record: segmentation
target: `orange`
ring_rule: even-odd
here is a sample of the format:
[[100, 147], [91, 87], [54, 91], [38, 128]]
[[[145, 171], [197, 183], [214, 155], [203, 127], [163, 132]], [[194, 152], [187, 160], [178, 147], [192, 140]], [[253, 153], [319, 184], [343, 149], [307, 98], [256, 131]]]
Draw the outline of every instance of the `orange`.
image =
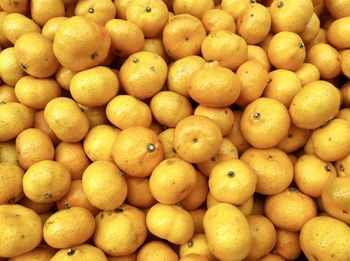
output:
[[[103, 62], [108, 55], [111, 43], [111, 39], [107, 30], [95, 23], [92, 19], [82, 16], [73, 16], [60, 24], [55, 35], [53, 43], [53, 51], [59, 62], [63, 66], [74, 71], [79, 71], [93, 67]], [[79, 44], [75, 43], [79, 42]]]
[[86, 168], [90, 163], [90, 162], [84, 151], [83, 146], [81, 143], [66, 143], [62, 142], [56, 147], [55, 152], [55, 161], [62, 163], [70, 172], [73, 180], [77, 179], [81, 179], [83, 173]]
[[189, 211], [190, 215], [191, 215], [194, 222], [195, 229], [195, 233], [204, 233], [203, 222], [203, 218], [205, 214], [206, 210], [202, 208], [198, 208], [198, 209], [191, 211]]
[[236, 147], [231, 140], [227, 138], [223, 138], [222, 141], [220, 149], [218, 153], [219, 154], [214, 155], [210, 160], [199, 163], [197, 163], [197, 168], [198, 166], [199, 170], [203, 172], [203, 174], [209, 177], [212, 170], [216, 165], [223, 161], [234, 159], [238, 159], [238, 152]]
[[259, 46], [255, 45], [248, 45], [248, 51], [247, 60], [250, 61], [255, 61], [259, 63], [269, 72], [271, 68], [271, 67], [267, 54], [263, 48]]
[[93, 206], [88, 200], [84, 193], [82, 185], [82, 180], [78, 179], [73, 181], [72, 180], [70, 188], [66, 195], [63, 198], [56, 202], [58, 210], [62, 210], [68, 207], [79, 207], [84, 208], [90, 211], [93, 216], [97, 215], [100, 211], [100, 210]]
[[131, 254], [137, 250], [144, 242], [147, 235], [147, 231], [144, 212], [132, 206], [124, 204], [114, 210], [100, 212], [95, 218], [96, 228], [93, 237], [94, 244], [100, 249], [104, 251], [106, 254], [114, 256], [123, 256]]
[[200, 172], [196, 170], [196, 185], [188, 196], [183, 199], [180, 203], [183, 208], [189, 211], [198, 209], [206, 200], [206, 199], [208, 192], [208, 181], [206, 177]]
[[52, 49], [52, 42], [39, 33], [34, 32], [32, 33], [28, 33], [20, 37], [16, 42], [14, 48], [14, 54], [18, 63], [25, 72], [32, 76], [40, 78], [46, 78], [51, 76], [55, 73], [59, 66], [59, 64], [56, 58]]
[[[4, 48], [12, 46], [11, 45], [11, 43], [7, 38], [1, 30], [0, 35], [0, 45], [4, 50]], [[2, 28], [2, 24], [3, 22], [5, 17], [6, 17], [8, 13], [3, 11], [0, 11], [0, 25]]]
[[[206, 260], [212, 261], [216, 261], [217, 260], [210, 251], [208, 246], [208, 242], [204, 233], [198, 233], [193, 236], [189, 241], [184, 244], [181, 245], [179, 250], [179, 254], [180, 258], [184, 259], [189, 256], [195, 254], [207, 258]], [[196, 260], [198, 259], [194, 259], [192, 260]]]
[[167, 76], [167, 65], [163, 58], [156, 54], [146, 51], [142, 51], [129, 56], [122, 66], [120, 70], [119, 75], [120, 82], [122, 86], [126, 93], [135, 97], [142, 100], [149, 98], [153, 96], [161, 90], [166, 80]]
[[342, 57], [341, 65], [342, 73], [349, 78], [350, 76], [350, 52], [349, 50], [345, 50], [340, 53]]
[[75, 15], [88, 17], [95, 21], [99, 25], [103, 26], [109, 21], [116, 17], [116, 8], [114, 4], [110, 1], [108, 0], [92, 1], [94, 0], [79, 0], [76, 5], [75, 11]]
[[19, 165], [18, 159], [16, 151], [15, 143], [12, 141], [8, 142], [1, 142], [0, 145], [0, 163], [10, 163], [15, 165]]
[[247, 44], [243, 38], [234, 33], [230, 31], [218, 31], [211, 33], [204, 39], [201, 47], [202, 55], [207, 61], [218, 61], [220, 66], [225, 67], [231, 70], [236, 70], [247, 58]]
[[118, 92], [119, 88], [119, 84], [118, 79], [114, 72], [110, 68], [102, 66], [98, 66], [93, 68], [81, 71], [75, 74], [72, 78], [70, 84], [70, 92], [75, 101], [77, 101], [79, 104], [91, 107], [96, 107], [106, 105]]
[[295, 71], [296, 76], [298, 77], [300, 81], [303, 86], [311, 82], [316, 81], [320, 79], [320, 73], [317, 67], [314, 65], [310, 63], [304, 63], [299, 69]]
[[10, 163], [6, 163], [2, 162], [1, 164], [0, 162], [0, 177], [2, 181], [0, 185], [0, 188], [2, 192], [0, 196], [0, 204], [17, 203], [23, 196], [22, 181], [24, 173], [24, 171], [18, 166]]
[[163, 260], [172, 261], [178, 261], [178, 257], [176, 253], [167, 243], [160, 241], [151, 241], [146, 243], [145, 243], [139, 250], [137, 254], [137, 261], [159, 261]]
[[118, 95], [111, 100], [107, 105], [106, 110], [107, 117], [112, 124], [121, 129], [126, 129], [126, 128], [139, 126], [146, 127], [150, 127], [152, 120], [152, 114], [150, 109], [148, 105], [132, 96], [128, 95]]
[[337, 170], [338, 176], [342, 177], [345, 176], [350, 176], [349, 170], [350, 158], [350, 154], [349, 154], [342, 159], [335, 162], [335, 166]]
[[33, 127], [36, 128], [40, 129], [47, 133], [49, 136], [54, 145], [56, 145], [61, 142], [60, 141], [58, 137], [56, 135], [48, 125], [45, 119], [44, 114], [44, 110], [40, 110], [42, 111], [37, 111], [34, 115], [34, 120]]
[[[269, 59], [272, 65], [278, 69], [283, 69], [295, 71], [301, 67], [305, 59], [306, 55], [305, 45], [299, 35], [293, 32], [280, 32], [273, 36], [270, 43], [268, 47], [268, 51], [267, 51]], [[304, 1], [310, 1], [306, 0]]]
[[30, 128], [23, 131], [17, 136], [16, 141], [16, 149], [18, 157], [19, 164], [22, 168], [26, 170], [35, 163], [39, 162], [43, 160], [53, 160], [54, 158], [55, 150], [51, 140], [49, 136], [43, 130], [34, 128]]
[[316, 130], [312, 134], [312, 143], [315, 154], [324, 160], [329, 161], [334, 161], [339, 160], [343, 158], [350, 153], [350, 123], [345, 120], [341, 119], [333, 119], [324, 126]]
[[313, 6], [312, 1], [308, 0], [301, 0], [297, 2], [288, 0], [274, 0], [271, 4], [270, 9], [272, 24], [272, 28], [274, 32], [289, 31], [299, 33], [303, 31], [312, 16], [313, 12]]
[[107, 161], [101, 161], [96, 161], [91, 164], [86, 168], [82, 177], [82, 185], [84, 193], [91, 204], [96, 207], [103, 210], [111, 210], [116, 208], [120, 206], [124, 201], [126, 197], [127, 193], [127, 184], [124, 177], [122, 172], [119, 169], [114, 163]]
[[77, 104], [73, 99], [63, 97], [55, 98], [48, 103], [45, 108], [44, 113], [45, 120], [49, 126], [57, 136], [59, 138], [63, 141], [72, 143], [77, 142], [81, 140], [85, 137], [87, 133], [89, 128], [89, 124], [88, 120], [86, 116], [80, 109]]
[[309, 43], [313, 41], [316, 37], [320, 29], [320, 21], [316, 13], [313, 13], [309, 21], [302, 32], [299, 34], [302, 39], [305, 43]]
[[4, 103], [0, 104], [0, 120], [1, 124], [0, 133], [0, 142], [8, 141], [14, 138], [22, 131], [33, 126], [33, 118], [34, 114], [32, 110], [24, 105], [20, 103], [14, 102], [10, 102], [8, 103]]
[[175, 92], [169, 91], [162, 91], [153, 96], [150, 105], [153, 117], [162, 125], [168, 127], [175, 127], [179, 121], [193, 114], [193, 110], [189, 100], [185, 97]]
[[257, 260], [261, 257], [266, 255], [272, 250], [275, 245], [276, 241], [276, 231], [273, 225], [270, 220], [265, 217], [261, 215], [248, 215], [247, 218], [249, 224], [254, 248], [253, 247], [245, 260], [249, 261], [250, 260]]
[[144, 177], [149, 176], [155, 167], [162, 161], [164, 152], [163, 151], [163, 147], [157, 136], [153, 131], [143, 127], [131, 127], [121, 131], [115, 141], [112, 153], [114, 160], [118, 166], [123, 171], [129, 176], [138, 177]]
[[198, 70], [205, 64], [205, 60], [199, 56], [191, 55], [180, 59], [171, 64], [169, 67], [167, 78], [167, 86], [169, 90], [175, 92], [189, 98], [188, 88], [189, 90], [191, 79], [193, 74]]
[[231, 105], [236, 101], [240, 93], [241, 88], [241, 84], [238, 77], [230, 70], [224, 67], [219, 66], [218, 62], [212, 62], [206, 64], [192, 75], [189, 88], [189, 93], [192, 99], [199, 103], [201, 105], [212, 107], [223, 107]]
[[350, 31], [350, 25], [349, 27], [350, 18], [348, 17], [344, 17], [339, 19], [338, 19], [331, 23], [327, 31], [327, 39], [332, 46], [338, 49], [345, 49], [350, 48], [350, 41], [342, 36], [347, 35]]
[[41, 0], [34, 0], [30, 2], [30, 9], [31, 17], [39, 26], [43, 26], [46, 22], [52, 18], [65, 16], [65, 7], [62, 1], [60, 0], [53, 0], [49, 1]]
[[228, 11], [235, 20], [239, 19], [238, 18], [242, 13], [248, 6], [250, 3], [250, 1], [248, 0], [221, 0], [221, 4], [220, 4], [222, 9]]
[[239, 66], [236, 72], [238, 78], [241, 83], [241, 91], [239, 96], [236, 102], [239, 105], [246, 105], [253, 101], [261, 96], [264, 90], [267, 85], [269, 80], [269, 76], [268, 72], [263, 65], [256, 61], [250, 61], [248, 60]]
[[326, 212], [331, 215], [331, 216], [348, 224], [350, 224], [350, 220], [349, 216], [350, 208], [348, 200], [348, 196], [350, 192], [349, 189], [350, 178], [347, 176], [343, 177], [334, 177], [326, 182], [322, 189], [322, 202]]
[[26, 14], [29, 8], [28, 1], [26, 0], [19, 0], [18, 2], [8, 1], [2, 0], [1, 2], [0, 0], [0, 5], [1, 9], [7, 12], [12, 13], [19, 13]]
[[111, 19], [106, 23], [105, 27], [108, 31], [111, 37], [111, 51], [118, 56], [127, 57], [132, 54], [140, 51], [143, 49], [145, 40], [144, 35], [142, 31], [138, 26], [131, 22], [120, 19]]
[[168, 21], [164, 28], [163, 33], [163, 41], [167, 54], [175, 60], [178, 60], [185, 57], [193, 55], [198, 55], [201, 50], [201, 46], [203, 41], [206, 36], [206, 32], [205, 28], [200, 20], [194, 16], [187, 14], [179, 14], [181, 15], [176, 15]]
[[344, 223], [336, 219], [330, 217], [324, 216], [320, 216], [312, 219], [307, 222], [302, 229], [299, 237], [301, 248], [306, 257], [311, 260], [316, 258], [317, 260], [321, 260], [324, 258], [326, 260], [347, 260], [349, 251], [350, 251], [348, 241], [350, 238], [350, 230], [348, 226]]
[[116, 8], [116, 17], [120, 19], [126, 20], [126, 9], [127, 5], [132, 1], [130, 0], [114, 0], [114, 4]]
[[188, 0], [174, 0], [173, 7], [174, 12], [176, 15], [179, 14], [189, 14], [194, 16], [200, 19], [202, 19], [203, 16], [205, 12], [214, 8], [214, 1], [212, 0], [202, 0], [198, 1]]
[[33, 164], [26, 172], [23, 178], [23, 190], [25, 195], [31, 200], [38, 203], [45, 203], [54, 202], [60, 200], [69, 190], [71, 182], [71, 175], [69, 171], [65, 168], [63, 164], [50, 160], [43, 160]]
[[192, 163], [196, 163], [203, 162], [208, 160], [219, 152], [222, 141], [222, 137], [220, 129], [214, 122], [207, 118], [202, 116], [197, 116], [193, 115], [185, 118], [178, 123], [175, 129], [174, 136], [174, 147], [179, 156], [187, 161]]
[[10, 205], [6, 204], [4, 205], [0, 205], [0, 228], [1, 232], [0, 237], [0, 257], [13, 257], [30, 251], [39, 245], [42, 239], [42, 222], [38, 214], [37, 214], [32, 210], [17, 204], [12, 204]]
[[315, 197], [316, 198], [321, 196], [321, 192], [324, 185], [329, 179], [337, 176], [337, 172], [334, 166], [329, 162], [324, 161], [314, 155], [302, 155], [297, 161], [295, 165], [295, 169], [294, 180], [299, 189], [305, 194], [311, 197]]
[[203, 116], [204, 116], [210, 119], [217, 124], [221, 131], [222, 135], [223, 136], [224, 136], [230, 133], [233, 127], [235, 120], [234, 115], [231, 109], [228, 107], [215, 108], [202, 105], [200, 105], [194, 110], [194, 115]]
[[66, 248], [75, 246], [83, 243], [87, 241], [92, 235], [95, 229], [95, 223], [94, 216], [87, 209], [80, 207], [73, 207], [71, 208], [67, 207], [67, 209], [60, 210], [51, 215], [46, 221], [43, 228], [43, 238], [48, 245], [54, 248]]
[[9, 261], [18, 261], [35, 260], [48, 260], [52, 257], [54, 256], [57, 251], [57, 250], [54, 249], [48, 246], [43, 245], [39, 245], [39, 246], [32, 250], [23, 254], [17, 256], [9, 259]]
[[278, 143], [277, 147], [287, 153], [290, 153], [295, 151], [299, 149], [305, 145], [309, 138], [309, 131], [304, 129], [301, 129], [293, 125], [291, 125], [287, 135]]
[[332, 16], [336, 18], [340, 18], [345, 17], [350, 15], [349, 9], [348, 9], [350, 5], [350, 2], [346, 0], [345, 1], [339, 0], [332, 1], [328, 0], [325, 0], [325, 4], [327, 9], [331, 14]]
[[338, 113], [336, 117], [338, 119], [343, 119], [349, 122], [350, 124], [350, 108], [344, 108], [342, 109], [338, 112]]
[[301, 82], [295, 73], [291, 71], [283, 69], [278, 69], [269, 73], [269, 77], [270, 79], [264, 91], [263, 96], [276, 99], [282, 103], [288, 108], [296, 94], [301, 90], [302, 86]]
[[271, 195], [282, 192], [284, 190], [290, 185], [293, 179], [293, 175], [294, 171], [293, 165], [287, 154], [280, 150], [275, 148], [267, 149], [262, 150], [262, 149], [251, 148], [242, 153], [241, 160], [249, 165], [255, 171], [257, 178], [256, 192], [266, 195]]
[[86, 136], [83, 143], [85, 152], [87, 157], [92, 161], [103, 160], [113, 161], [112, 152], [114, 143], [117, 137], [121, 130], [111, 127], [113, 126], [102, 124], [91, 129]]
[[271, 25], [271, 18], [270, 13], [268, 8], [261, 4], [253, 2], [244, 10], [240, 16], [237, 21], [237, 31], [239, 35], [243, 37], [245, 41], [249, 44], [256, 44], [264, 40], [270, 31]]
[[[28, 33], [32, 32], [36, 32], [40, 33], [41, 32], [41, 28], [34, 21], [23, 15], [18, 13], [12, 13], [5, 16], [2, 21], [2, 32], [4, 36], [9, 41], [13, 44], [15, 44], [18, 39], [22, 36]], [[9, 44], [5, 42], [5, 44], [9, 45]]]
[[237, 149], [238, 152], [241, 153], [243, 152], [250, 147], [250, 145], [245, 139], [242, 134], [241, 128], [240, 126], [241, 122], [241, 118], [243, 113], [242, 111], [233, 111], [234, 117], [235, 118], [233, 127], [231, 131], [227, 136], [233, 143]]
[[150, 187], [149, 184], [150, 182], [148, 178], [138, 178], [126, 176], [125, 177], [127, 184], [128, 190], [126, 198], [126, 202], [129, 204], [139, 208], [149, 208], [154, 205], [157, 201], [156, 201], [151, 193]]
[[194, 254], [189, 254], [184, 256], [179, 260], [182, 261], [206, 261], [210, 260], [208, 258], [203, 256], [199, 254], [196, 254], [192, 253]]
[[296, 95], [292, 101], [291, 105], [289, 109], [290, 114], [293, 124], [300, 128], [307, 129], [314, 129], [319, 127], [329, 120], [336, 116], [339, 110], [340, 104], [340, 98], [339, 93], [335, 86], [325, 81], [313, 81], [302, 88]]
[[71, 80], [76, 73], [76, 72], [62, 66], [60, 66], [56, 72], [55, 75], [55, 80], [56, 80], [62, 89], [69, 90], [70, 88], [70, 84]]
[[328, 43], [327, 37], [327, 33], [326, 30], [321, 27], [319, 30], [318, 34], [316, 36], [313, 41], [307, 44], [307, 48], [308, 50], [315, 45], [319, 43]]
[[267, 148], [275, 146], [287, 135], [290, 125], [290, 120], [288, 111], [284, 105], [275, 99], [269, 98], [258, 98], [247, 106], [243, 112], [240, 125], [244, 138], [252, 145], [257, 148]]
[[168, 9], [165, 3], [161, 0], [131, 0], [129, 4], [126, 7], [126, 16], [127, 20], [136, 24], [143, 32], [146, 37], [154, 37], [158, 35], [163, 29], [169, 18], [168, 13]]
[[209, 188], [211, 193], [214, 198], [220, 202], [224, 202], [233, 204], [240, 205], [244, 203], [254, 194], [257, 182], [257, 177], [253, 169], [249, 165], [242, 161], [237, 159], [223, 161], [216, 165], [212, 170], [209, 179]]
[[18, 100], [15, 94], [15, 88], [11, 86], [5, 85], [1, 85], [0, 88], [0, 103], [17, 102], [18, 102]]
[[166, 240], [174, 244], [180, 245], [186, 243], [193, 236], [194, 232], [194, 224], [191, 215], [187, 211], [183, 209], [178, 205], [169, 205], [158, 203], [149, 209], [146, 218], [146, 222], [148, 230], [153, 234], [158, 237]]
[[73, 261], [84, 260], [89, 260], [89, 259], [97, 261], [107, 261], [107, 257], [106, 256], [101, 249], [98, 248], [88, 244], [81, 244], [83, 245], [76, 246], [72, 248], [61, 249], [49, 260], [54, 261], [59, 261], [68, 258]]
[[246, 258], [251, 250], [253, 241], [251, 237], [249, 224], [246, 218], [237, 207], [226, 203], [220, 203], [207, 210], [203, 220], [205, 233], [207, 239], [210, 252], [217, 258], [221, 260], [242, 260]]
[[236, 33], [236, 26], [234, 18], [231, 16], [229, 12], [223, 9], [211, 9], [206, 11], [205, 11], [202, 17], [202, 22], [205, 27], [205, 28], [208, 33], [225, 30], [226, 31], [230, 31], [234, 33]]
[[[338, 51], [330, 45], [325, 43], [318, 43], [313, 46], [308, 50], [306, 58], [306, 62], [310, 63], [316, 66], [320, 73], [321, 78], [326, 80], [334, 78], [341, 73], [341, 57]], [[319, 54], [322, 53], [322, 56]]]
[[165, 50], [164, 44], [162, 39], [160, 38], [147, 38], [149, 39], [145, 39], [144, 44], [142, 50], [152, 52], [159, 55], [160, 56], [167, 62], [168, 62], [169, 58]]
[[191, 164], [179, 158], [169, 158], [159, 163], [153, 170], [149, 180], [149, 184], [150, 190], [154, 198], [159, 202], [165, 204], [175, 204], [181, 201], [190, 195], [196, 184], [197, 175], [195, 170]]
[[300, 256], [301, 250], [299, 240], [299, 233], [281, 229], [276, 229], [277, 235], [275, 248], [273, 252], [277, 253], [278, 254], [284, 258], [288, 260], [292, 260], [296, 259]]
[[19, 79], [20, 80], [25, 74], [25, 73], [19, 65], [16, 60], [13, 47], [11, 47], [4, 49], [0, 54], [0, 76], [3, 82], [8, 85], [13, 86], [15, 86]]
[[174, 148], [173, 144], [174, 130], [176, 129], [172, 128], [169, 128], [165, 130], [158, 134], [159, 139], [161, 142], [163, 146], [164, 154], [164, 158], [166, 159], [178, 156]]
[[16, 84], [15, 89], [15, 93], [18, 100], [23, 104], [34, 109], [40, 110], [45, 108], [45, 107], [51, 100], [60, 96], [61, 94], [61, 88], [55, 80], [51, 79], [44, 79], [36, 78], [32, 76], [23, 76]]
[[312, 218], [317, 216], [317, 208], [316, 204], [312, 198], [304, 194], [294, 187], [290, 187], [282, 192], [267, 197], [265, 203], [265, 214], [276, 227], [290, 231], [296, 232], [300, 231], [306, 222]]
[[60, 16], [62, 17], [55, 17], [51, 18], [46, 22], [42, 28], [42, 35], [49, 39], [49, 40], [53, 41], [54, 37], [59, 26], [62, 22], [68, 19], [68, 17]]

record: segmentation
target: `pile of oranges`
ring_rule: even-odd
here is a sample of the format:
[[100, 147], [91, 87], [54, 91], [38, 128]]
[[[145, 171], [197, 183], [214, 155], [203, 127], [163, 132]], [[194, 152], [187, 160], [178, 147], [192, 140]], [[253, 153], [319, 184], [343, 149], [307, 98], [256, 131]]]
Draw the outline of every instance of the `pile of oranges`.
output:
[[0, 260], [19, 261], [34, 260], [43, 261], [257, 261], [297, 260], [303, 257], [311, 261], [350, 261], [350, 0], [60, 0], [0, 0], [0, 221]]

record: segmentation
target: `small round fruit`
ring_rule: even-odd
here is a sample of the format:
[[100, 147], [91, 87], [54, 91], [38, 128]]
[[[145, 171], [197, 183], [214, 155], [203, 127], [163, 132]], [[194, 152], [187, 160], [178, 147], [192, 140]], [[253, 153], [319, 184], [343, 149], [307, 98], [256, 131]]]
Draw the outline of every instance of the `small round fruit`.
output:
[[193, 236], [194, 232], [194, 223], [190, 214], [186, 210], [182, 209], [180, 205], [169, 205], [158, 203], [149, 209], [146, 218], [146, 222], [148, 230], [154, 235], [162, 239], [164, 239], [174, 244], [180, 245], [186, 243]]
[[269, 98], [258, 98], [247, 106], [243, 112], [240, 124], [243, 136], [250, 144], [257, 148], [267, 148], [275, 146], [287, 135], [290, 125], [290, 119], [288, 111], [284, 105], [275, 99]]
[[60, 200], [69, 190], [71, 182], [71, 175], [69, 171], [60, 163], [50, 160], [43, 160], [33, 164], [26, 172], [23, 178], [23, 190], [25, 195], [30, 199], [35, 202], [40, 203], [45, 203], [54, 202]]
[[142, 261], [158, 261], [162, 260], [173, 261], [179, 261], [178, 257], [176, 253], [169, 245], [164, 242], [160, 241], [151, 241], [146, 243], [138, 250], [137, 257], [135, 260]]
[[112, 154], [114, 160], [118, 166], [123, 171], [129, 176], [138, 177], [145, 177], [150, 175], [153, 170], [162, 160], [164, 156], [163, 146], [155, 132], [149, 129], [142, 127], [131, 127], [121, 131], [115, 142]]
[[30, 251], [39, 245], [42, 239], [42, 222], [38, 214], [37, 214], [32, 210], [17, 204], [11, 205], [3, 204], [5, 205], [0, 205], [0, 257], [13, 257]]
[[219, 152], [222, 141], [222, 137], [220, 129], [214, 122], [207, 118], [202, 116], [194, 116], [196, 115], [187, 117], [179, 122], [175, 128], [174, 137], [174, 147], [179, 156], [191, 163], [196, 163], [203, 162], [208, 160], [212, 157]]
[[218, 164], [212, 169], [209, 180], [209, 188], [211, 193], [214, 198], [220, 202], [224, 202], [236, 205], [240, 205], [244, 203], [254, 194], [256, 186], [257, 180], [256, 175], [254, 171], [249, 165], [242, 161], [238, 159], [224, 161]]
[[108, 261], [107, 257], [106, 256], [101, 249], [98, 248], [88, 244], [82, 244], [84, 245], [75, 246], [71, 248], [61, 249], [49, 260], [52, 261], [63, 261], [61, 260], [67, 261], [65, 260], [74, 261], [85, 260], [104, 261]]
[[147, 234], [147, 229], [145, 219], [145, 214], [140, 210], [132, 206], [124, 204], [114, 210], [100, 212], [95, 218], [96, 226], [95, 232], [93, 236], [93, 240], [95, 245], [109, 255], [114, 256], [123, 256], [131, 254], [137, 250], [145, 241]]
[[23, 197], [22, 178], [23, 180], [24, 171], [18, 166], [10, 163], [0, 162], [0, 191], [1, 191], [0, 196], [0, 205], [5, 204], [15, 203], [19, 201]]
[[190, 194], [194, 188], [196, 184], [196, 172], [191, 164], [179, 158], [169, 158], [159, 163], [154, 169], [150, 177], [149, 182], [150, 190], [154, 198], [159, 202], [165, 204], [175, 204], [186, 198]]
[[[219, 203], [206, 211], [203, 222], [205, 232], [208, 242], [209, 249], [215, 257], [221, 260], [242, 260], [246, 258], [251, 250], [253, 241], [251, 237], [249, 224], [246, 218], [237, 207], [226, 203]], [[223, 233], [218, 233], [218, 231], [226, 231]]]
[[75, 246], [83, 243], [89, 239], [92, 235], [95, 229], [95, 222], [94, 217], [89, 210], [82, 207], [73, 207], [71, 208], [67, 207], [67, 209], [60, 210], [56, 212], [47, 219], [44, 225], [43, 232], [43, 237], [46, 243], [50, 246], [56, 248], [67, 248]]
[[315, 129], [319, 127], [329, 120], [335, 117], [339, 111], [340, 103], [340, 98], [338, 90], [332, 84], [325, 81], [314, 81], [304, 86], [296, 95], [292, 101], [291, 105], [289, 109], [290, 114], [293, 124], [300, 128], [307, 129]]
[[297, 189], [293, 187], [289, 187], [289, 188], [280, 193], [268, 196], [265, 201], [265, 212], [266, 216], [276, 227], [290, 231], [296, 232], [300, 231], [306, 222], [312, 218], [317, 216], [317, 208], [316, 204], [312, 198], [304, 194]]
[[95, 161], [86, 168], [82, 177], [82, 185], [84, 193], [91, 204], [100, 209], [105, 210], [111, 210], [116, 208], [120, 206], [124, 201], [126, 197], [127, 193], [127, 185], [125, 179], [123, 175], [119, 169], [114, 163], [107, 161]]

